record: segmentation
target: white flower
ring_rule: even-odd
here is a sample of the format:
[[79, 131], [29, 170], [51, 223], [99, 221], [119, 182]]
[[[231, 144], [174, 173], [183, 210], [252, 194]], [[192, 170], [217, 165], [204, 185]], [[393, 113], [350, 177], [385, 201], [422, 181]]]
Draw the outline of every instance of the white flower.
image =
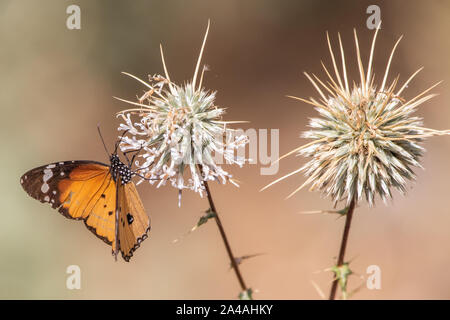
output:
[[421, 69], [415, 72], [400, 89], [397, 89], [398, 76], [388, 86], [386, 82], [393, 54], [401, 38], [396, 43], [390, 56], [381, 86], [377, 88], [374, 84], [374, 76], [372, 72], [372, 60], [378, 28], [373, 39], [366, 75], [362, 64], [356, 32], [354, 33], [361, 84], [354, 84], [351, 90], [348, 83], [344, 53], [339, 35], [343, 77], [338, 69], [328, 35], [327, 38], [336, 78], [332, 77], [328, 70], [323, 66], [329, 80], [326, 84], [314, 75], [305, 74], [320, 94], [321, 99], [317, 100], [313, 98], [309, 100], [293, 97], [314, 106], [321, 117], [311, 119], [309, 125], [312, 129], [303, 134], [304, 138], [313, 139], [313, 141], [294, 150], [281, 158], [293, 153], [297, 153], [311, 159], [305, 165], [268, 185], [264, 189], [296, 173], [303, 172], [308, 179], [289, 196], [294, 194], [309, 184], [311, 190], [318, 190], [326, 196], [330, 196], [335, 202], [346, 200], [348, 206], [353, 199], [359, 201], [363, 195], [372, 207], [376, 193], [385, 201], [391, 197], [391, 188], [395, 188], [405, 194], [407, 181], [415, 178], [412, 167], [421, 167], [419, 161], [424, 151], [420, 144], [427, 137], [450, 134], [448, 130], [442, 131], [422, 127], [422, 119], [412, 115], [418, 106], [435, 96], [434, 94], [427, 94], [435, 85], [413, 98], [407, 101], [400, 96], [411, 80]]
[[[232, 175], [222, 169], [221, 165], [223, 157], [227, 163], [242, 166], [246, 159], [234, 155], [235, 151], [245, 145], [249, 141], [245, 135], [235, 136], [234, 131], [225, 125], [232, 123], [237, 123], [241, 121], [231, 121], [227, 122], [221, 120], [225, 110], [215, 105], [215, 92], [209, 92], [202, 88], [202, 83], [205, 67], [201, 73], [200, 82], [196, 87], [196, 80], [201, 59], [209, 28], [209, 24], [206, 32], [193, 78], [193, 80], [182, 85], [177, 85], [171, 81], [167, 71], [162, 50], [161, 54], [165, 72], [165, 76], [158, 75], [150, 76], [148, 83], [128, 74], [145, 85], [148, 89], [138, 102], [134, 102], [118, 99], [138, 107], [122, 111], [117, 115], [124, 121], [119, 125], [119, 130], [126, 130], [127, 135], [123, 137], [120, 146], [122, 151], [139, 150], [139, 159], [136, 163], [138, 173], [152, 184], [156, 183], [158, 187], [164, 185], [168, 182], [180, 191], [187, 188], [199, 193], [202, 197], [204, 188], [202, 181], [211, 180], [219, 180], [225, 183], [232, 180]], [[187, 170], [191, 177], [185, 177]]]

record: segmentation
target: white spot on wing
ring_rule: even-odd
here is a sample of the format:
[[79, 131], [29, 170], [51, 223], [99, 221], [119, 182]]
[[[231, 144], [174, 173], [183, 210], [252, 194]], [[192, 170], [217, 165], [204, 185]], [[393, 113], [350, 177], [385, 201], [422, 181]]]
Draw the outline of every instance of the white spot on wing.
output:
[[45, 196], [44, 201], [49, 202], [50, 199], [49, 196]]
[[49, 189], [49, 185], [46, 183], [44, 183], [41, 188], [41, 190], [43, 193], [47, 193]]
[[53, 173], [51, 169], [44, 169], [44, 172], [43, 181], [46, 182], [53, 176]]
[[64, 176], [64, 172], [61, 172], [60, 175], [63, 176]]
[[45, 168], [51, 169], [56, 167], [56, 165], [55, 164], [51, 164], [49, 165]]

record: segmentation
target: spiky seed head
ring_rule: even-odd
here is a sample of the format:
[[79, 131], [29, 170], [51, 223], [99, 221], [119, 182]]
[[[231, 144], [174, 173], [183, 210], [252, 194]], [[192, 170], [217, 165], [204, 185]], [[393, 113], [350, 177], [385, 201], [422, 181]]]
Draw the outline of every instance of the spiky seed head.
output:
[[[183, 85], [178, 85], [170, 81], [161, 47], [161, 54], [165, 72], [165, 76], [158, 75], [150, 76], [147, 83], [134, 76], [127, 74], [144, 84], [149, 89], [136, 102], [121, 100], [132, 104], [137, 107], [122, 111], [117, 115], [124, 121], [120, 125], [119, 130], [126, 130], [127, 134], [120, 144], [122, 151], [140, 150], [139, 156], [142, 161], [137, 161], [138, 172], [152, 183], [158, 182], [158, 187], [164, 184], [168, 181], [179, 190], [181, 200], [181, 190], [188, 188], [198, 192], [202, 195], [204, 188], [202, 181], [207, 180], [217, 180], [221, 179], [223, 183], [229, 181], [235, 184], [230, 173], [223, 170], [220, 165], [224, 159], [226, 163], [243, 165], [246, 159], [235, 155], [235, 150], [245, 145], [249, 139], [243, 135], [236, 135], [233, 130], [226, 126], [230, 123], [236, 123], [240, 121], [221, 121], [225, 110], [215, 105], [215, 92], [209, 92], [202, 88], [204, 68], [197, 87], [196, 81], [201, 58], [209, 28], [209, 22], [208, 27], [195, 71], [193, 79]], [[190, 171], [190, 178], [185, 179], [186, 170]]]
[[344, 53], [340, 36], [339, 41], [342, 64], [342, 76], [338, 68], [329, 38], [327, 33], [327, 38], [335, 75], [331, 75], [326, 67], [322, 64], [329, 80], [326, 84], [314, 75], [305, 74], [320, 95], [319, 101], [313, 98], [309, 100], [293, 97], [314, 106], [320, 116], [310, 120], [309, 125], [311, 129], [303, 134], [304, 138], [312, 139], [313, 141], [294, 150], [281, 158], [294, 153], [302, 155], [310, 159], [304, 166], [268, 185], [264, 189], [296, 173], [303, 172], [307, 179], [291, 196], [309, 184], [311, 190], [317, 190], [330, 197], [336, 202], [346, 200], [349, 205], [352, 199], [361, 200], [364, 196], [371, 207], [374, 203], [375, 196], [379, 195], [384, 201], [392, 197], [391, 189], [394, 188], [405, 194], [407, 181], [416, 179], [412, 167], [421, 167], [419, 160], [425, 150], [419, 145], [426, 138], [431, 136], [449, 134], [449, 130], [443, 131], [429, 129], [422, 127], [422, 119], [413, 115], [419, 105], [432, 98], [434, 94], [427, 94], [435, 85], [408, 101], [402, 98], [401, 94], [411, 80], [421, 69], [414, 73], [399, 90], [397, 76], [387, 88], [386, 82], [392, 58], [400, 39], [396, 43], [390, 56], [382, 83], [378, 89], [374, 84], [374, 77], [372, 73], [372, 60], [378, 28], [373, 39], [367, 71], [365, 75], [361, 58], [356, 30], [354, 34], [360, 78], [360, 83], [350, 88], [348, 84]]

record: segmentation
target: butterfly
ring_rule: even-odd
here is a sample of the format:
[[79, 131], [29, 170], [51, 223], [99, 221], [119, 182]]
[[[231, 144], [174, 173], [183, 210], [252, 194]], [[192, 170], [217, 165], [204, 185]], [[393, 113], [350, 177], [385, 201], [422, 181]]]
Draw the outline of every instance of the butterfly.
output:
[[[134, 158], [126, 164], [121, 161], [117, 153], [118, 141], [115, 146], [115, 150], [109, 157], [110, 165], [94, 161], [69, 161], [57, 162], [38, 167], [28, 171], [21, 177], [20, 182], [25, 191], [32, 197], [44, 203], [48, 203], [67, 218], [84, 221], [87, 228], [106, 243], [112, 246], [112, 252], [116, 260], [119, 250], [124, 260], [128, 262], [135, 251], [148, 236], [150, 229], [150, 221], [132, 179], [133, 175], [140, 175], [131, 169]], [[105, 144], [105, 149], [109, 154]]]

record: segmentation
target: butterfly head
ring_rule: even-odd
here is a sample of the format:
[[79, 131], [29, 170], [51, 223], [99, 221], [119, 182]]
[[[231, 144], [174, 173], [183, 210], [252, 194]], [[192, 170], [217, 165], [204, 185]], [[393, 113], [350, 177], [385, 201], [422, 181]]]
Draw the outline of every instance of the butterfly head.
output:
[[130, 182], [132, 177], [132, 172], [130, 167], [126, 165], [121, 161], [116, 153], [113, 153], [110, 157], [111, 166], [110, 167], [111, 173], [113, 177], [114, 181], [117, 181], [120, 176], [121, 184], [126, 184]]

